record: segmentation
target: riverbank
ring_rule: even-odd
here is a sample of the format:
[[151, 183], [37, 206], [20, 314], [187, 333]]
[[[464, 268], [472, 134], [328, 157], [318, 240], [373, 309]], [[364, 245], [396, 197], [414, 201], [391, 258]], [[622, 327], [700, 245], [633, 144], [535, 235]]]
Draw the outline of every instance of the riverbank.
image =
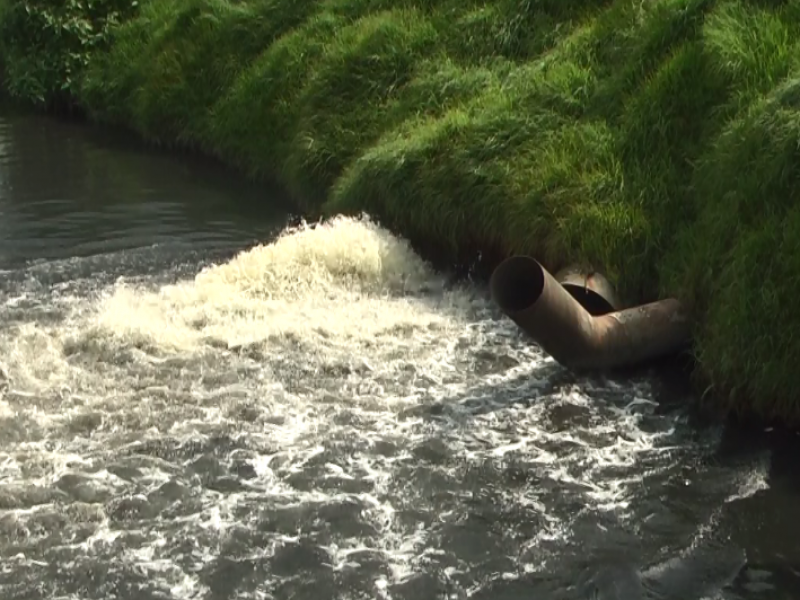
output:
[[[218, 158], [252, 176], [277, 180], [312, 214], [369, 212], [395, 231], [454, 260], [481, 251], [495, 257], [516, 253], [531, 253], [553, 270], [569, 262], [587, 263], [607, 274], [631, 303], [674, 294], [690, 306], [695, 319], [698, 384], [718, 408], [792, 420], [800, 418], [800, 403], [794, 400], [794, 367], [800, 360], [800, 315], [791, 304], [800, 294], [800, 111], [800, 35], [800, 4], [691, 0], [650, 3], [614, 1], [601, 6], [587, 0], [550, 2], [392, 1], [184, 0], [104, 3], [111, 13], [77, 2], [55, 14], [52, 0], [6, 0], [0, 23], [8, 92], [44, 108], [77, 107], [97, 122], [126, 126], [154, 143], [193, 149]], [[30, 30], [61, 31], [32, 46]]]

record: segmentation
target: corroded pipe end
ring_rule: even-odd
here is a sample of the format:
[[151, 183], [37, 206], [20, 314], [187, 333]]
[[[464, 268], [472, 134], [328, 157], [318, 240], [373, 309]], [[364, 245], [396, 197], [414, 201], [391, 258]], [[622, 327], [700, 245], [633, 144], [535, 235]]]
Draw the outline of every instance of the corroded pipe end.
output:
[[545, 281], [545, 271], [537, 261], [526, 256], [514, 256], [505, 261], [495, 269], [490, 280], [490, 289], [493, 300], [504, 313], [509, 314], [518, 313], [530, 308], [539, 300], [544, 289]]
[[562, 269], [554, 275], [555, 279], [593, 316], [597, 316], [620, 310], [623, 308], [611, 283], [600, 273], [574, 266]]
[[526, 256], [515, 256], [501, 263], [493, 273], [490, 283], [492, 297], [501, 310], [558, 362], [566, 366], [582, 363], [595, 352], [591, 347], [595, 339], [592, 330], [593, 323], [591, 315], [534, 259]]
[[491, 295], [498, 307], [558, 362], [569, 368], [585, 370], [610, 369], [625, 367], [676, 352], [689, 341], [690, 330], [689, 323], [677, 300], [670, 299], [594, 317], [558, 282], [535, 259], [524, 256], [516, 256], [506, 260], [497, 267], [490, 281]]

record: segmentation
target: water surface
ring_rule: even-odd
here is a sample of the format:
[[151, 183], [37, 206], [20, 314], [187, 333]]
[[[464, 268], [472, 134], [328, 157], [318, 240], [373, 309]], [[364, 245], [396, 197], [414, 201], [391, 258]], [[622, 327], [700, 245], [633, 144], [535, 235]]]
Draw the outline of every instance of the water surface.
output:
[[662, 377], [646, 372], [629, 381], [573, 377], [547, 358], [492, 307], [483, 288], [436, 273], [402, 241], [367, 219], [337, 219], [321, 227], [286, 228], [287, 216], [277, 192], [244, 182], [209, 163], [159, 153], [85, 128], [35, 117], [9, 115], [0, 120], [0, 595], [4, 599], [260, 599], [581, 598], [595, 582], [603, 591], [636, 568], [649, 582], [645, 592], [668, 598], [793, 598], [800, 587], [800, 512], [794, 438], [745, 435], [690, 425], [681, 393], [664, 391]]

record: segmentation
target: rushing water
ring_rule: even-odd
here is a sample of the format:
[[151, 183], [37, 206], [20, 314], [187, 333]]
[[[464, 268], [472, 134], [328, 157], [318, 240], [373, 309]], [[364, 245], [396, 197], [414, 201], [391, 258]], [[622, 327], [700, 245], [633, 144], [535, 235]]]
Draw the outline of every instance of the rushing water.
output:
[[74, 126], [34, 117], [0, 119], [0, 595], [1, 599], [338, 599], [585, 598], [596, 585], [601, 597], [634, 598], [624, 590], [642, 573], [646, 598], [794, 598], [800, 588], [800, 477], [792, 469], [798, 445], [691, 426], [678, 392], [667, 393], [654, 373], [626, 381], [571, 376], [548, 359], [490, 305], [484, 289], [437, 274], [402, 241], [368, 220], [338, 219], [322, 226], [288, 229], [274, 192], [243, 183], [207, 164], [154, 153]]

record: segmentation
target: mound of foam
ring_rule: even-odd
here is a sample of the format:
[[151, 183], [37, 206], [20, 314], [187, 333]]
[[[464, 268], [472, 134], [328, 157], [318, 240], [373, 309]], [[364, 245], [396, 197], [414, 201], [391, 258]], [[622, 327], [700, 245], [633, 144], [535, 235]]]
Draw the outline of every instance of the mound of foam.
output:
[[[92, 337], [109, 337], [129, 343], [170, 351], [193, 351], [207, 344], [227, 347], [251, 345], [276, 336], [294, 336], [301, 339], [327, 340], [327, 347], [351, 343], [374, 343], [381, 332], [402, 330], [405, 326], [442, 328], [455, 313], [446, 309], [438, 315], [420, 307], [431, 299], [425, 292], [442, 289], [442, 280], [406, 243], [365, 217], [358, 219], [339, 217], [323, 224], [286, 229], [274, 242], [247, 250], [226, 263], [204, 269], [195, 278], [152, 291], [122, 281], [101, 304], [93, 326], [85, 335]], [[458, 295], [445, 297], [445, 302], [458, 302]]]
[[393, 235], [370, 220], [367, 215], [357, 220], [339, 216], [326, 223], [311, 227], [304, 223], [300, 227], [286, 229], [273, 243], [244, 252], [228, 263], [205, 270], [196, 279], [197, 287], [212, 294], [217, 287], [232, 288], [245, 295], [256, 298], [299, 300], [311, 295], [352, 293], [371, 294], [418, 292], [425, 290], [439, 280], [424, 261], [415, 254], [406, 241]]

